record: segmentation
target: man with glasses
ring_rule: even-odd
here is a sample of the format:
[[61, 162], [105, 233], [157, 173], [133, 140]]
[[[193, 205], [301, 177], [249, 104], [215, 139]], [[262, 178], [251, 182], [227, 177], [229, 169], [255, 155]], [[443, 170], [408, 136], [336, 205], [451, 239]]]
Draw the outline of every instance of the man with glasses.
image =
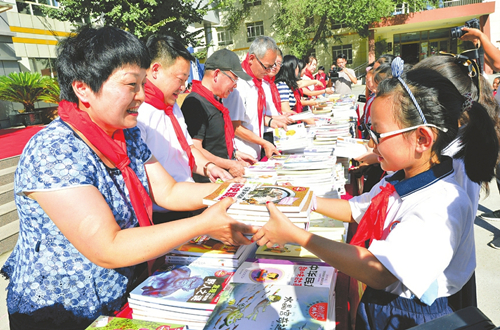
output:
[[[234, 177], [241, 177], [244, 173], [244, 167], [256, 162], [256, 158], [237, 150], [234, 146], [234, 131], [229, 111], [223, 104], [223, 100], [229, 96], [239, 83], [244, 83], [252, 78], [243, 71], [238, 56], [232, 51], [225, 49], [221, 49], [212, 54], [205, 63], [205, 71], [202, 81], [193, 81], [192, 91], [183, 102], [181, 109], [184, 115], [188, 130], [195, 146], [209, 161], [226, 170]], [[209, 182], [208, 178], [194, 173], [193, 177], [196, 182]], [[239, 78], [245, 81], [240, 82]]]
[[262, 148], [267, 157], [280, 153], [273, 144], [263, 138], [264, 130], [264, 126], [279, 127], [286, 127], [285, 123], [266, 115], [268, 108], [266, 98], [263, 86], [263, 78], [267, 75], [277, 66], [276, 61], [279, 50], [275, 42], [272, 38], [265, 36], [258, 36], [252, 43], [246, 58], [242, 63], [243, 70], [253, 78], [246, 83], [239, 83], [236, 88], [227, 98], [225, 104], [229, 110], [235, 131], [235, 143], [237, 149], [250, 155], [255, 158], [260, 158]]

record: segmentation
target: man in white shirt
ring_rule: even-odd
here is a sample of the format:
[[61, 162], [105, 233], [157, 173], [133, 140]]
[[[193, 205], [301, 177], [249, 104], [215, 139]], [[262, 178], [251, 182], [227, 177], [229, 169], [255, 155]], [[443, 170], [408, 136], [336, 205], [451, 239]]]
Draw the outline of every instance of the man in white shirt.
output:
[[[220, 178], [224, 180], [233, 178], [230, 174], [205, 158], [200, 151], [195, 148], [187, 130], [183, 115], [176, 102], [178, 95], [184, 91], [185, 83], [189, 76], [190, 68], [190, 61], [194, 59], [181, 42], [170, 36], [151, 36], [146, 44], [152, 58], [150, 67], [147, 71], [147, 81], [145, 87], [146, 101], [139, 107], [138, 126], [141, 132], [141, 136], [157, 159], [173, 178], [179, 182], [193, 182], [192, 172], [206, 176], [213, 180]], [[188, 212], [171, 212], [153, 204], [153, 222], [156, 224], [188, 217], [192, 214]]]
[[335, 92], [339, 94], [351, 94], [352, 90], [351, 85], [357, 83], [357, 79], [354, 70], [345, 67], [347, 63], [347, 59], [345, 54], [339, 54], [336, 61], [338, 70], [338, 79], [335, 80]]
[[267, 111], [266, 99], [262, 80], [276, 65], [276, 58], [279, 51], [275, 41], [271, 38], [266, 36], [259, 36], [252, 43], [246, 58], [242, 63], [243, 68], [253, 79], [245, 83], [240, 83], [232, 93], [226, 99], [225, 104], [229, 111], [235, 130], [235, 143], [237, 149], [250, 155], [255, 158], [259, 159], [261, 154], [261, 148], [263, 148], [267, 157], [271, 157], [274, 154], [279, 154], [279, 152], [273, 144], [263, 138], [264, 126], [279, 127], [286, 127], [286, 124], [265, 115]]

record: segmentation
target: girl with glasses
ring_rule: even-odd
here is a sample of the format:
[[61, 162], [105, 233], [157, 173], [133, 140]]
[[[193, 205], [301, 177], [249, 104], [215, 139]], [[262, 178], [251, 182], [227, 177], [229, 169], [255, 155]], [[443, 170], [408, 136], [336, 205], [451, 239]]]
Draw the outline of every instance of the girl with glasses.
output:
[[383, 169], [395, 173], [384, 178], [369, 192], [346, 201], [335, 199], [316, 198], [313, 208], [320, 213], [339, 220], [359, 222], [358, 230], [349, 245], [319, 237], [294, 226], [272, 203], [268, 204], [271, 216], [269, 222], [252, 237], [260, 245], [270, 246], [291, 243], [300, 244], [339, 270], [367, 285], [357, 312], [356, 329], [405, 329], [453, 313], [447, 298], [460, 290], [472, 275], [476, 264], [473, 228], [473, 206], [467, 193], [459, 184], [454, 174], [453, 159], [442, 152], [458, 135], [458, 123], [463, 111], [468, 112], [469, 122], [461, 131], [459, 149], [454, 158], [463, 159], [466, 174], [473, 182], [482, 183], [490, 181], [497, 158], [498, 142], [494, 127], [484, 107], [461, 94], [450, 81], [433, 70], [414, 69], [407, 72], [406, 77], [402, 77], [402, 60], [396, 58], [392, 65], [392, 78], [382, 81], [377, 88], [377, 95], [372, 108], [371, 143]]

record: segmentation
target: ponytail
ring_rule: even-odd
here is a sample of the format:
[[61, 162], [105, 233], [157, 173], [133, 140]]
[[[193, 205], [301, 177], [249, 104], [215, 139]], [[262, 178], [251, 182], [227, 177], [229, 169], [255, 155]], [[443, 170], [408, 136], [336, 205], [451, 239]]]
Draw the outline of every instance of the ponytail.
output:
[[480, 104], [474, 101], [467, 111], [469, 116], [469, 121], [464, 128], [461, 138], [461, 147], [454, 157], [463, 159], [467, 175], [473, 182], [480, 183], [484, 182], [487, 183], [494, 177], [494, 169], [497, 162], [499, 147], [499, 143], [495, 129], [491, 119], [486, 109]]

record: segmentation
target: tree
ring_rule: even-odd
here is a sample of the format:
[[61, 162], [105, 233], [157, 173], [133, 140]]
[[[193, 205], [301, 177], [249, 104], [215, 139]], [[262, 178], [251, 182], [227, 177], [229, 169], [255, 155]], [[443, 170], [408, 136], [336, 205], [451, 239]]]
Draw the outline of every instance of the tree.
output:
[[38, 101], [41, 101], [44, 95], [48, 95], [50, 90], [53, 89], [53, 84], [57, 84], [53, 78], [47, 76], [43, 76], [39, 73], [23, 72], [18, 73], [14, 72], [6, 76], [0, 76], [0, 100], [22, 103], [24, 107], [24, 110], [18, 112], [33, 112], [35, 108], [34, 104]]
[[[342, 1], [320, 0], [275, 0], [277, 4], [273, 25], [278, 35], [277, 41], [284, 43], [291, 53], [299, 58], [310, 54], [318, 44], [327, 45], [328, 38], [341, 39], [332, 33], [332, 24], [340, 24], [356, 32], [362, 37], [367, 37], [369, 24], [380, 21], [384, 17], [390, 16], [394, 12], [396, 4], [404, 2], [400, 0], [346, 0]], [[226, 0], [226, 12], [224, 24], [230, 28], [233, 32], [238, 29], [241, 23], [248, 14], [252, 0]], [[425, 8], [435, 1], [417, 0], [403, 1], [416, 10]]]
[[44, 11], [52, 18], [62, 21], [76, 22], [75, 25], [86, 23], [97, 23], [102, 22], [107, 25], [111, 25], [130, 32], [143, 40], [156, 32], [173, 34], [187, 44], [195, 46], [200, 43], [199, 36], [203, 29], [190, 33], [186, 30], [189, 25], [195, 23], [201, 23], [205, 14], [211, 9], [211, 0], [169, 0], [165, 1], [157, 0], [104, 0], [100, 1], [92, 0], [59, 0], [60, 9], [44, 7]]

